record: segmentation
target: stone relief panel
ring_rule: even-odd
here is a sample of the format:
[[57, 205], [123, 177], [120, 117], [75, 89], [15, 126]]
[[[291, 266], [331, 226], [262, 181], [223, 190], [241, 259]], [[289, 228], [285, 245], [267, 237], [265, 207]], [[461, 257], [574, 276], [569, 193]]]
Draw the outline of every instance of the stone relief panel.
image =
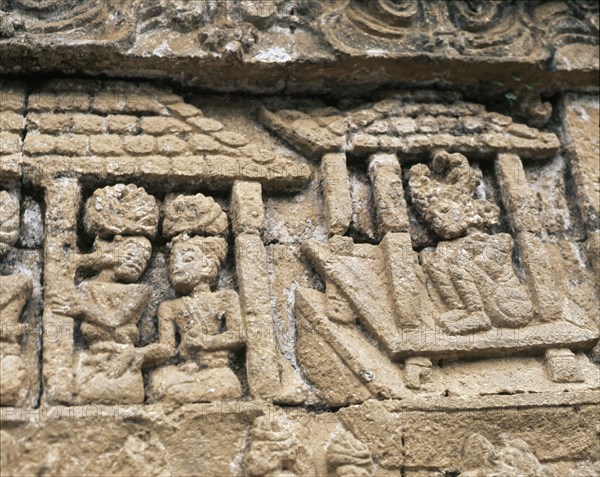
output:
[[[283, 190], [299, 188], [310, 178], [306, 163], [275, 156], [273, 151], [251, 143], [244, 135], [227, 130], [221, 122], [203, 115], [200, 110], [171, 93], [140, 84], [85, 82], [70, 82], [68, 95], [59, 83], [49, 83], [33, 89], [28, 96], [24, 120], [17, 124], [15, 110], [7, 115], [6, 167], [21, 165], [27, 172], [23, 182], [44, 194], [45, 216], [44, 271], [46, 276], [43, 325], [48, 334], [54, 330], [57, 339], [45, 341], [42, 366], [45, 402], [71, 404], [140, 404], [146, 402], [203, 402], [248, 396], [303, 400], [302, 381], [273, 339], [266, 250], [260, 235], [264, 218], [263, 189]], [[12, 316], [7, 315], [7, 353], [14, 354], [18, 316], [33, 286], [21, 275], [5, 298]], [[3, 253], [18, 239], [19, 203], [13, 193], [4, 192]], [[213, 291], [226, 259], [230, 261], [229, 284]], [[157, 275], [164, 277], [157, 291]]]
[[260, 37], [268, 37], [282, 28], [294, 33], [296, 29], [316, 36], [323, 35], [325, 42], [337, 50], [354, 55], [375, 51], [378, 55], [395, 56], [427, 52], [442, 55], [545, 58], [551, 47], [564, 48], [573, 45], [593, 47], [598, 44], [598, 9], [594, 2], [555, 1], [549, 4], [501, 2], [481, 4], [461, 0], [448, 4], [415, 0], [400, 2], [381, 0], [366, 3], [354, 0], [321, 3], [308, 0], [278, 0], [263, 2], [236, 0], [221, 2], [166, 0], [155, 2], [140, 0], [129, 3], [118, 0], [80, 0], [67, 7], [58, 1], [34, 2], [26, 0], [5, 0], [2, 4], [2, 37], [8, 38], [21, 34], [66, 34], [74, 39], [108, 39], [144, 43], [148, 32], [166, 32], [162, 39], [189, 38], [209, 52], [237, 56], [249, 53]]
[[[461, 101], [457, 96], [423, 92], [407, 97], [397, 92], [374, 104], [358, 105], [346, 110], [310, 108], [301, 110], [261, 111], [263, 123], [309, 157], [321, 161], [321, 182], [329, 242], [307, 240], [301, 250], [325, 280], [325, 292], [300, 288], [296, 294], [299, 362], [323, 399], [331, 403], [359, 402], [371, 398], [401, 398], [416, 389], [429, 388], [438, 360], [461, 357], [485, 357], [535, 351], [545, 357], [547, 378], [556, 382], [583, 382], [574, 351], [590, 348], [598, 337], [593, 318], [578, 302], [577, 294], [562, 289], [558, 271], [565, 265], [561, 258], [550, 253], [555, 244], [542, 227], [521, 157], [539, 161], [558, 153], [558, 137], [512, 121], [509, 117], [487, 112], [482, 106]], [[379, 239], [370, 243], [356, 243], [352, 237], [355, 208], [347, 165], [349, 160], [367, 162]], [[481, 168], [486, 168], [486, 180], [495, 191], [488, 198]], [[329, 375], [337, 376], [340, 384], [332, 389]], [[324, 358], [332, 372], [324, 371]]]
[[[409, 414], [450, 409], [462, 413], [466, 401], [503, 409], [523, 394], [527, 407], [549, 397], [552, 409], [582, 401], [592, 416], [597, 383], [598, 302], [592, 269], [598, 221], [593, 206], [593, 146], [584, 147], [573, 125], [598, 112], [596, 102], [566, 95], [557, 113], [565, 118], [561, 128], [527, 126], [452, 92], [417, 90], [385, 92], [372, 101], [343, 99], [327, 105], [316, 99], [211, 97], [194, 92], [184, 98], [165, 87], [123, 81], [65, 80], [26, 84], [2, 82], [0, 224], [2, 339], [2, 408], [27, 435], [46, 432], [34, 421], [40, 410], [114, 409], [131, 405], [135, 418], [119, 416], [109, 427], [124, 445], [104, 452], [125, 475], [144, 472], [145, 443], [158, 455], [174, 454], [155, 468], [168, 475], [186, 463], [176, 452], [180, 439], [191, 439], [223, 460], [214, 469], [235, 475], [420, 475], [428, 469], [418, 444], [436, 438], [439, 424], [427, 435]], [[473, 427], [452, 438], [465, 448], [452, 444], [431, 467], [473, 475], [551, 475], [565, 461], [581, 463], [594, 453], [587, 443], [557, 460], [521, 435], [508, 439]], [[1, 431], [8, 463], [22, 445], [11, 429]], [[577, 194], [560, 179], [549, 185], [547, 175], [572, 167]], [[216, 439], [223, 450], [205, 440], [217, 429], [236, 442], [236, 454], [226, 450], [226, 437]], [[64, 447], [44, 448], [48, 468]], [[232, 404], [227, 413], [200, 406]], [[137, 434], [142, 422], [151, 422], [149, 435]], [[9, 464], [23, 475], [40, 470]], [[233, 422], [217, 422], [226, 413]]]

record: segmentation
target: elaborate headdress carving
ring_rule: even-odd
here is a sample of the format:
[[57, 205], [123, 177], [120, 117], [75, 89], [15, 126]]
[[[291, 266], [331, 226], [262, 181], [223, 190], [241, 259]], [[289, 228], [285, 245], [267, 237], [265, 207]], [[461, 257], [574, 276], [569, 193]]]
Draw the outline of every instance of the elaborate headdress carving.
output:
[[118, 184], [96, 190], [86, 203], [85, 210], [84, 224], [87, 232], [103, 237], [111, 237], [117, 235], [144, 235], [151, 238], [156, 236], [159, 216], [159, 209], [155, 198], [147, 193], [144, 189], [132, 184]]
[[462, 236], [474, 230], [485, 230], [499, 223], [499, 209], [494, 203], [480, 199], [474, 199], [473, 195], [482, 178], [481, 171], [471, 168], [466, 157], [458, 153], [450, 154], [443, 151], [435, 155], [430, 169], [426, 164], [419, 164], [412, 167], [409, 172], [409, 181], [410, 193], [414, 205], [428, 225], [439, 238], [450, 239]]
[[226, 257], [228, 248], [227, 243], [222, 237], [200, 237], [198, 236], [190, 237], [186, 234], [182, 234], [175, 237], [170, 244], [172, 247], [180, 243], [192, 245], [199, 248], [207, 255], [215, 257], [218, 261], [219, 265], [222, 264]]
[[203, 235], [218, 235], [222, 234], [227, 230], [228, 224], [227, 216], [216, 202], [211, 197], [207, 197], [202, 194], [197, 194], [193, 196], [181, 195], [173, 197], [167, 197], [163, 206], [164, 218], [162, 229], [165, 236], [172, 237], [178, 234], [183, 233]]

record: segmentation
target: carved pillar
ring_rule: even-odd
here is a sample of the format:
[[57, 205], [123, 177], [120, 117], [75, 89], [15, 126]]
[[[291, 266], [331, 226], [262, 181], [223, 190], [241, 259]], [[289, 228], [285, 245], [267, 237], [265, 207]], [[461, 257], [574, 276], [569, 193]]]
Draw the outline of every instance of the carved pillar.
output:
[[260, 236], [260, 230], [263, 226], [264, 214], [261, 184], [253, 182], [244, 182], [236, 181], [232, 190], [232, 228], [235, 235], [236, 267], [242, 311], [245, 327], [247, 345], [246, 352], [247, 377], [251, 393], [255, 398], [272, 398], [279, 390], [281, 384], [272, 315], [267, 268], [267, 256], [265, 247]]
[[[73, 254], [77, 253], [76, 242], [77, 218], [81, 196], [80, 186], [77, 180], [72, 178], [59, 178], [46, 183], [46, 237], [44, 247], [45, 260], [44, 275], [45, 296], [60, 295], [65, 292], [65, 287], [73, 287], [75, 271]], [[52, 309], [48, 300], [46, 299], [43, 316], [44, 338], [43, 366], [44, 400], [50, 403], [69, 403], [73, 396], [73, 372], [72, 363], [74, 347], [74, 322], [73, 318], [55, 313]]]
[[413, 251], [409, 233], [387, 233], [380, 244], [385, 258], [386, 272], [393, 300], [395, 320], [399, 329], [405, 331], [415, 329], [420, 325], [421, 303], [421, 296], [420, 283], [415, 272], [416, 255]]
[[525, 271], [527, 275], [527, 282], [537, 315], [541, 321], [554, 321], [561, 318], [562, 311], [562, 301], [554, 282], [552, 265], [544, 244], [540, 237], [542, 228], [533, 201], [533, 197], [526, 181], [522, 162], [518, 156], [513, 154], [499, 154], [496, 163], [496, 171], [500, 185], [502, 201], [508, 213], [510, 224], [516, 234], [516, 239]]
[[347, 230], [351, 222], [352, 214], [352, 203], [350, 191], [350, 187], [345, 154], [341, 153], [333, 153], [323, 156], [321, 164], [321, 169], [327, 227], [329, 235], [343, 235]]
[[372, 184], [375, 203], [379, 236], [382, 238], [388, 232], [409, 232], [409, 222], [401, 175], [401, 169], [396, 154], [377, 153], [370, 156], [369, 161], [368, 173]]

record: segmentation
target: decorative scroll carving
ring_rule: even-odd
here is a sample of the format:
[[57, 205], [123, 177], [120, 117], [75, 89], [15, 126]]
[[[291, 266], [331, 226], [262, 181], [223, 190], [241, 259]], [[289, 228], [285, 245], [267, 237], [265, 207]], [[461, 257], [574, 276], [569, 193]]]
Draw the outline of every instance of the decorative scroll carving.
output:
[[376, 51], [378, 55], [396, 57], [410, 53], [442, 55], [458, 54], [466, 56], [505, 57], [526, 57], [541, 58], [548, 55], [550, 47], [569, 43], [588, 44], [598, 44], [598, 8], [591, 2], [553, 2], [549, 4], [498, 2], [482, 2], [459, 1], [444, 3], [415, 0], [398, 2], [386, 0], [367, 2], [352, 0], [340, 9], [325, 13], [321, 20], [322, 30], [326, 39], [336, 48], [346, 53], [356, 55], [370, 51]]
[[[2, 21], [7, 23], [0, 36], [10, 37], [22, 31], [33, 34], [71, 33], [76, 36], [82, 32], [89, 34], [94, 33], [97, 38], [101, 32], [103, 36], [124, 34], [122, 26], [126, 19], [125, 15], [120, 10], [113, 18], [114, 25], [110, 26], [110, 8], [118, 7], [120, 1], [106, 0], [78, 0], [67, 5], [59, 0], [49, 0], [42, 2], [27, 0], [12, 0], [2, 4], [3, 11], [6, 3], [6, 18]], [[94, 32], [95, 27], [98, 31]]]

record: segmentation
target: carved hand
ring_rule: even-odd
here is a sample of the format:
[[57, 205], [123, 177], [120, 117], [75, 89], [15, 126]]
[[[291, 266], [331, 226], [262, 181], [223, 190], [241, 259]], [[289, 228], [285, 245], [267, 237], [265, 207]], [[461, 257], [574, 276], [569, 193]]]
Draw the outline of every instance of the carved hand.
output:
[[161, 343], [154, 343], [138, 349], [136, 350], [141, 356], [142, 358], [141, 367], [156, 366], [167, 361], [176, 354], [176, 349]]
[[83, 303], [77, 296], [68, 294], [63, 295], [59, 296], [54, 294], [48, 297], [49, 299], [52, 311], [58, 314], [69, 316], [75, 316], [83, 313], [85, 308]]
[[239, 332], [233, 331], [227, 331], [222, 333], [213, 335], [209, 334], [202, 334], [199, 336], [189, 336], [186, 340], [186, 347], [191, 351], [210, 351], [232, 349], [239, 347], [243, 344], [243, 339]]
[[143, 359], [143, 354], [138, 352], [140, 351], [135, 348], [130, 348], [116, 356], [111, 362], [108, 368], [107, 373], [109, 378], [116, 379], [122, 376], [129, 369], [140, 370]]

